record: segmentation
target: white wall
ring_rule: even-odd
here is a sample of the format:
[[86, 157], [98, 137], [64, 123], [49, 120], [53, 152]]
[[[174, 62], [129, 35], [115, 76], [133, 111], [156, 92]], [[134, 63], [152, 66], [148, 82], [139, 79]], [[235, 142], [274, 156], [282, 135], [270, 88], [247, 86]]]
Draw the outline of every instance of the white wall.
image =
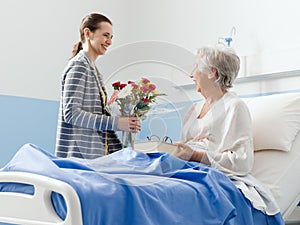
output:
[[[243, 59], [243, 66], [240, 76], [299, 69], [300, 35], [298, 24], [300, 17], [298, 0], [227, 0], [73, 0], [0, 0], [0, 7], [1, 49], [0, 54], [0, 103], [1, 107], [0, 128], [0, 166], [5, 164], [13, 155], [21, 145], [31, 142], [51, 152], [54, 151], [55, 143], [58, 103], [60, 92], [60, 76], [71, 54], [73, 46], [79, 39], [79, 25], [82, 17], [91, 12], [100, 12], [108, 16], [114, 22], [114, 42], [107, 55], [97, 62], [104, 74], [107, 84], [119, 77], [125, 80], [142, 75], [155, 76], [155, 80], [162, 92], [172, 92], [166, 97], [165, 102], [181, 101], [199, 98], [192, 85], [184, 85], [190, 82], [186, 75], [193, 64], [193, 54], [199, 46], [215, 44], [219, 38], [230, 35], [232, 27], [236, 27], [236, 34], [234, 38], [234, 46]], [[274, 91], [276, 87], [289, 90], [298, 88], [299, 79], [276, 79], [270, 83], [256, 82], [238, 84], [235, 89], [242, 94], [254, 92]], [[143, 58], [144, 55], [146, 60], [121, 67], [124, 63]], [[153, 61], [146, 61], [148, 56]], [[157, 47], [152, 47], [151, 43]]]
[[79, 25], [82, 17], [87, 14], [94, 11], [98, 11], [111, 16], [118, 15], [117, 2], [111, 1], [107, 4], [108, 1], [91, 0], [87, 1], [77, 0], [2, 0], [0, 3], [1, 51], [0, 56], [1, 65], [0, 82], [0, 94], [28, 97], [52, 100], [59, 100], [59, 88], [60, 76], [71, 54], [73, 46], [79, 39]]
[[[236, 27], [235, 41], [234, 45], [241, 56], [247, 56], [247, 75], [300, 68], [299, 61], [295, 60], [300, 48], [300, 31], [298, 27], [300, 2], [296, 0], [253, 0], [249, 1], [231, 0], [226, 1], [220, 0], [187, 0], [109, 0], [87, 0], [2, 0], [0, 4], [1, 49], [0, 58], [1, 63], [0, 86], [0, 94], [55, 100], [59, 100], [59, 85], [60, 75], [70, 55], [73, 45], [78, 39], [78, 29], [81, 18], [88, 13], [94, 11], [102, 12], [111, 18], [114, 24], [114, 31], [115, 35], [113, 48], [136, 41], [151, 40], [163, 41], [178, 45], [192, 52], [199, 46], [215, 44], [219, 37], [229, 36], [232, 26]], [[287, 54], [292, 54], [293, 58], [288, 58]], [[273, 65], [271, 58], [276, 58]]]

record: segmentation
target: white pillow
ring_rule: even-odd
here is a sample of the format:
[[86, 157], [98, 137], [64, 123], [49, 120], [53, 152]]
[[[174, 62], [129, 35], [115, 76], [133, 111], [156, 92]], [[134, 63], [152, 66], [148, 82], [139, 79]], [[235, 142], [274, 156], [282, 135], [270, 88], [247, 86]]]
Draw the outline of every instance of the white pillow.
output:
[[253, 128], [254, 149], [255, 151], [267, 149], [275, 149], [285, 151], [290, 151], [291, 148], [296, 136], [300, 129], [300, 93], [287, 93], [283, 94], [277, 94], [266, 96], [262, 96], [249, 99], [244, 99], [249, 108], [250, 113], [252, 118]]
[[300, 132], [296, 137], [295, 141], [290, 152], [286, 152], [275, 150], [271, 150], [259, 151], [255, 152], [254, 157], [254, 164], [252, 172], [251, 172], [253, 176], [259, 180], [264, 184], [272, 191], [273, 195], [277, 202], [284, 217], [286, 215], [288, 207], [294, 203], [295, 209], [297, 204], [296, 202], [297, 198], [299, 202], [300, 190], [300, 150], [299, 152], [300, 144]]

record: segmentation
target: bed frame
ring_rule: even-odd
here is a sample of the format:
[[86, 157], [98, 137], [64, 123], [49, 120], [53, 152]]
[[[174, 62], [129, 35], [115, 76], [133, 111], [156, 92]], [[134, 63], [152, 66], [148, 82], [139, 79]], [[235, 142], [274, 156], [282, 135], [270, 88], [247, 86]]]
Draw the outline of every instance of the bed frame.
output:
[[[5, 202], [5, 204], [0, 204], [0, 222], [27, 225], [83, 225], [82, 220], [81, 206], [79, 198], [75, 190], [68, 184], [59, 180], [40, 175], [23, 172], [0, 172], [0, 182], [12, 182], [32, 185], [34, 188], [34, 195], [20, 193], [6, 192], [0, 192], [0, 202]], [[67, 207], [67, 212], [65, 220], [63, 220], [58, 216], [53, 207], [51, 199], [51, 192], [57, 192], [63, 196]]]
[[[283, 212], [283, 218], [286, 223], [286, 225], [288, 224], [292, 224], [299, 225], [300, 223], [299, 211], [300, 207], [299, 208], [300, 200], [300, 194], [299, 194], [296, 199], [292, 202], [285, 212], [284, 214]], [[296, 223], [298, 224], [295, 224]]]

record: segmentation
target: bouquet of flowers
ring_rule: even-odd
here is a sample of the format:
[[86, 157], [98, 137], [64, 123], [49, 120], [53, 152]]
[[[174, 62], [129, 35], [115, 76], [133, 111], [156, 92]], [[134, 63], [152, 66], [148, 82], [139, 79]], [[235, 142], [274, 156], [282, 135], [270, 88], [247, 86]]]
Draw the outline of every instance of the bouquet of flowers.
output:
[[[155, 102], [156, 98], [165, 94], [161, 93], [157, 93], [155, 84], [151, 83], [149, 79], [145, 78], [141, 78], [138, 82], [130, 81], [126, 83], [122, 83], [119, 81], [113, 83], [114, 92], [108, 104], [115, 102], [117, 103], [120, 112], [122, 116], [134, 116], [139, 118], [142, 120], [146, 120], [146, 115], [151, 108], [151, 104]], [[122, 141], [123, 147], [133, 147], [133, 140], [132, 133], [122, 131]]]
[[161, 93], [157, 93], [155, 84], [151, 83], [149, 79], [145, 78], [141, 78], [138, 82], [130, 81], [126, 83], [122, 83], [119, 81], [113, 83], [112, 85], [114, 89], [113, 98], [112, 96], [112, 101], [115, 101], [118, 105], [122, 116], [134, 116], [138, 117], [142, 120], [146, 119], [146, 114], [151, 108], [151, 104], [155, 102], [156, 98], [165, 94]]

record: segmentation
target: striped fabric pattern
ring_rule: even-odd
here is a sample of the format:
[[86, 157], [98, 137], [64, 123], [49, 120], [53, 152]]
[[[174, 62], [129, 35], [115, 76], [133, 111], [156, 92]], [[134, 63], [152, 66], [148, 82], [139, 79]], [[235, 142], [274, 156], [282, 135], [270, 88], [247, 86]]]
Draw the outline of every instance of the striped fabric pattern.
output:
[[114, 152], [121, 149], [122, 145], [115, 132], [117, 129], [117, 117], [112, 116], [105, 110], [106, 94], [104, 87], [101, 86], [102, 78], [100, 74], [98, 75], [96, 69], [91, 61], [84, 51], [80, 51], [69, 63], [64, 72], [62, 78], [62, 93], [58, 118], [56, 146], [56, 150], [55, 154], [60, 157], [77, 157], [89, 159], [97, 158], [106, 154]]

